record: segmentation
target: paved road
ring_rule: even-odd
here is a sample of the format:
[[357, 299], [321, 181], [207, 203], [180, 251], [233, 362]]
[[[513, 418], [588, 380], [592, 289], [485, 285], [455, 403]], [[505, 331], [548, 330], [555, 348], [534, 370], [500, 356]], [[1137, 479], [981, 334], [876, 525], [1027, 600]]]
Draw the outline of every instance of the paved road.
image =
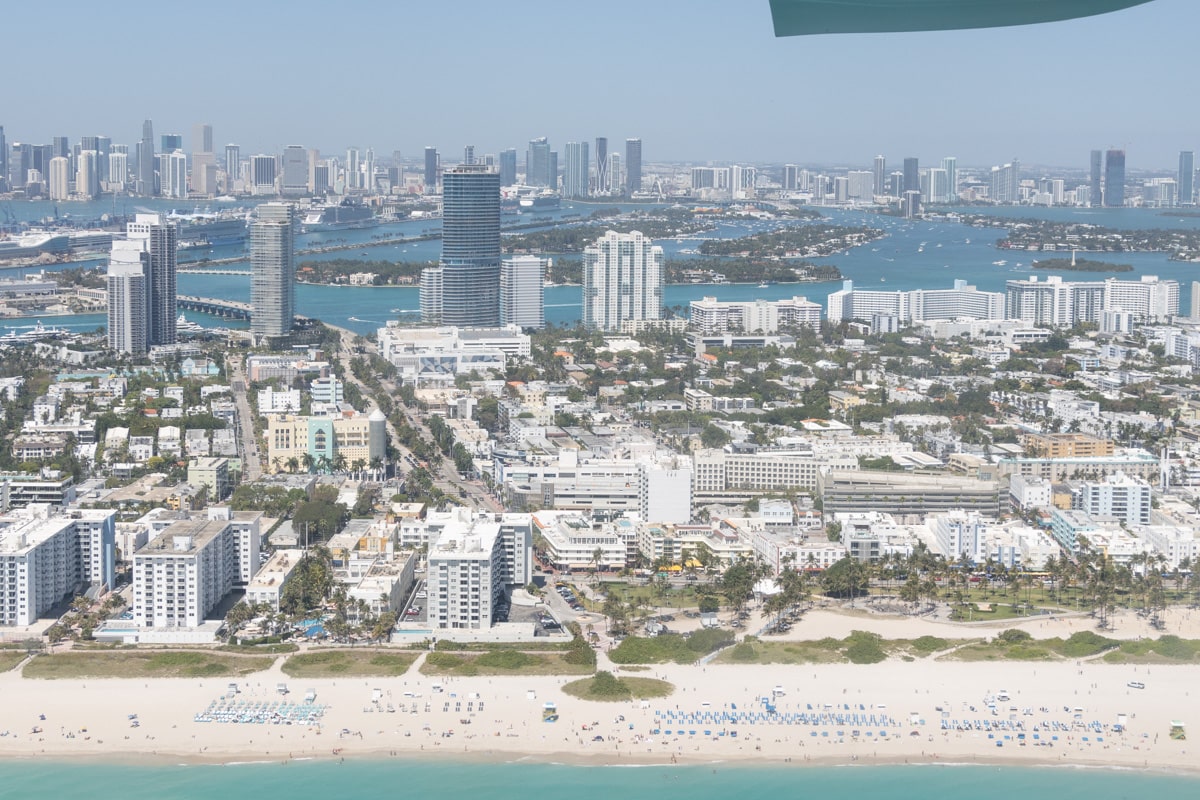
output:
[[[465, 502], [471, 507], [487, 511], [500, 512], [504, 510], [502, 504], [487, 491], [486, 487], [464, 480], [457, 471], [451, 459], [442, 459], [437, 473], [432, 476], [434, 485], [445, 494]], [[365, 398], [370, 396], [368, 388], [354, 376], [350, 363], [357, 336], [354, 332], [324, 323], [332, 329], [338, 330], [341, 336], [341, 345], [337, 352], [329, 355], [342, 363], [346, 379], [359, 387]], [[426, 439], [432, 442], [433, 436], [417, 410], [409, 407], [397, 400], [397, 405], [402, 409], [409, 425], [415, 428]], [[416, 461], [415, 455], [400, 443], [397, 432], [389, 418], [387, 430], [391, 443], [401, 455], [401, 461], [410, 465]], [[381, 377], [380, 381], [384, 391], [394, 398], [398, 398], [398, 385]], [[373, 344], [368, 342], [364, 349], [375, 353]]]
[[239, 433], [239, 448], [243, 461], [243, 482], [253, 482], [262, 475], [262, 461], [261, 444], [254, 435], [253, 418], [247, 395], [248, 381], [244, 369], [244, 359], [240, 357], [230, 358], [230, 381], [237, 409]]

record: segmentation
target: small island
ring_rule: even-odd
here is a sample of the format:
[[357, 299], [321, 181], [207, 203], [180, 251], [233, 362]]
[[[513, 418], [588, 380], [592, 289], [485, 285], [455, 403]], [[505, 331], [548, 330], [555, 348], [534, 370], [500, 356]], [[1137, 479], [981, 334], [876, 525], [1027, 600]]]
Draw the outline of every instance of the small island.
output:
[[1034, 261], [1031, 266], [1040, 270], [1059, 271], [1102, 272], [1130, 272], [1135, 268], [1129, 264], [1122, 264], [1079, 258], [1053, 258]]

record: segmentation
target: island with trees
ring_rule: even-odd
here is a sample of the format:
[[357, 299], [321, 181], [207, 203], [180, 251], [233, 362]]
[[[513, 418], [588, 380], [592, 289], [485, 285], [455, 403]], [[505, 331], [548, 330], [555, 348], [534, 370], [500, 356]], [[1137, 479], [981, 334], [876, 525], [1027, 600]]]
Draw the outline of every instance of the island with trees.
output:
[[1133, 271], [1134, 267], [1130, 264], [1114, 263], [1090, 259], [1076, 258], [1051, 258], [1033, 261], [1032, 266], [1040, 270], [1063, 271], [1096, 272], [1111, 272], [1116, 273]]
[[979, 214], [965, 214], [958, 217], [961, 223], [975, 227], [1007, 228], [1007, 235], [996, 242], [997, 248], [1039, 252], [1071, 251], [1088, 252], [1165, 252], [1174, 261], [1200, 261], [1200, 229], [1151, 229], [1129, 230], [1111, 228], [1082, 222], [1065, 222], [1022, 218], [1012, 219]]

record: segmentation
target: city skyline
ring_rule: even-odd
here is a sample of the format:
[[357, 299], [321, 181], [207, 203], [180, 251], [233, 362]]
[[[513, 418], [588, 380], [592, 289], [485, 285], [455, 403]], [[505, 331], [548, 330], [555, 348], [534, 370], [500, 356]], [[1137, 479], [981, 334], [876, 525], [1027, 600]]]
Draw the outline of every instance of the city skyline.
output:
[[[1158, 1], [1097, 17], [1029, 27], [955, 32], [773, 38], [767, 4], [735, 7], [670, 3], [647, 7], [617, 1], [611, 12], [654, 39], [660, 57], [648, 81], [644, 61], [603, 59], [594, 65], [577, 60], [577, 53], [602, 34], [591, 25], [576, 26], [584, 41], [543, 36], [536, 59], [569, 64], [567, 69], [538, 71], [549, 85], [515, 103], [505, 87], [462, 105], [440, 102], [439, 87], [460, 77], [479, 60], [526, 68], [513, 59], [512, 38], [525, 35], [526, 14], [495, 14], [495, 6], [478, 3], [393, 9], [352, 5], [347, 14], [370, 19], [374, 28], [435, 31], [450, 26], [477, 58], [438, 65], [447, 72], [437, 81], [406, 80], [399, 104], [379, 104], [372, 76], [395, 70], [393, 51], [356, 50], [353, 58], [324, 63], [313, 79], [284, 88], [269, 109], [256, 102], [254, 94], [227, 91], [244, 78], [251, 56], [235, 51], [192, 71], [148, 71], [145, 66], [178, 57], [152, 36], [144, 49], [113, 53], [112, 73], [138, 76], [140, 97], [115, 103], [111, 94], [93, 92], [72, 73], [55, 79], [56, 63], [45, 62], [57, 102], [46, 104], [42, 81], [8, 87], [5, 111], [10, 140], [45, 141], [86, 124], [116, 140], [136, 144], [140, 120], [153, 118], [159, 131], [184, 133], [184, 148], [193, 151], [192, 126], [202, 121], [212, 125], [214, 146], [237, 141], [245, 152], [280, 152], [290, 143], [336, 153], [350, 143], [415, 158], [428, 143], [456, 155], [467, 141], [480, 153], [497, 152], [543, 134], [553, 142], [640, 137], [653, 145], [647, 157], [697, 161], [734, 158], [763, 162], [864, 161], [879, 151], [879, 142], [927, 161], [952, 152], [965, 164], [1002, 161], [1018, 153], [1027, 164], [1079, 164], [1077, 137], [1101, 149], [1126, 149], [1135, 165], [1164, 170], [1200, 139], [1200, 119], [1185, 102], [1189, 29], [1200, 20], [1200, 8], [1180, 0]], [[276, 15], [270, 9], [238, 6], [235, 13], [248, 24], [262, 22], [281, 34], [263, 41], [267, 56], [294, 57], [297, 47], [320, 53], [326, 33], [311, 14]], [[1122, 41], [1155, 40], [1158, 67], [1152, 80], [1118, 60], [1080, 60], [1081, 47], [1116, 53]], [[117, 35], [117, 18], [98, 17], [94, 25], [64, 29], [60, 46], [67, 52], [86, 50], [85, 37]], [[712, 37], [754, 44], [725, 59], [716, 58], [699, 80], [695, 47]], [[7, 68], [44, 60], [35, 38], [13, 37], [0, 60]], [[437, 58], [442, 36], [406, 36], [403, 65]], [[619, 114], [606, 103], [563, 104], [553, 100], [569, 85], [576, 96], [603, 89], [619, 99]], [[188, 21], [197, 40], [223, 35], [223, 12]], [[938, 53], [925, 70], [895, 69], [897, 53]], [[33, 9], [16, 7], [8, 15], [13, 31], [35, 23]], [[570, 7], [559, 9], [546, 34], [588, 12]], [[1155, 112], [1151, 114], [1112, 114], [1123, 97]], [[314, 114], [316, 99], [329, 96], [337, 113]], [[720, 112], [732, 96], [753, 115]], [[461, 26], [458, 20], [483, 16], [489, 25]], [[882, 120], [905, 119], [906, 125], [881, 130]], [[814, 107], [834, 123], [812, 124]], [[913, 124], [912, 109], [924, 109]], [[1037, 60], [1017, 57], [1035, 51]]]

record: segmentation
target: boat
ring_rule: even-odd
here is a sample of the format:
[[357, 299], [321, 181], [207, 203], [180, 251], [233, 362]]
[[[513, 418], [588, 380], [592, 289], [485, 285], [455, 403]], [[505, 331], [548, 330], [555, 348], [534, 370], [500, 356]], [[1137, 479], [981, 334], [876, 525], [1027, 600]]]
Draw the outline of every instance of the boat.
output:
[[529, 210], [536, 211], [558, 209], [561, 205], [561, 197], [549, 190], [545, 190], [537, 194], [523, 196], [519, 198], [518, 205], [522, 211]]
[[344, 198], [339, 201], [314, 204], [305, 211], [301, 224], [302, 231], [308, 233], [349, 229], [358, 229], [376, 227], [379, 223], [372, 208], [363, 204], [352, 198]]
[[172, 211], [167, 217], [168, 221], [173, 222], [177, 225], [177, 246], [181, 249], [194, 249], [206, 247], [216, 247], [243, 243], [248, 236], [247, 223], [248, 211], [244, 209], [232, 209], [213, 211], [206, 209], [184, 213]]
[[67, 335], [71, 332], [64, 328], [52, 327], [45, 327], [39, 319], [34, 327], [19, 332], [14, 328], [10, 328], [9, 332], [0, 337], [0, 344], [18, 344], [34, 342], [46, 338], [58, 338]]
[[201, 333], [207, 331], [204, 327], [194, 322], [187, 319], [184, 313], [181, 312], [176, 322], [176, 329], [177, 333]]
[[996, 266], [1000, 266], [1002, 267], [1007, 265], [1007, 261], [1005, 260], [998, 260], [991, 263]]
[[757, 288], [768, 288], [770, 284], [765, 281], [763, 281], [759, 283]]

